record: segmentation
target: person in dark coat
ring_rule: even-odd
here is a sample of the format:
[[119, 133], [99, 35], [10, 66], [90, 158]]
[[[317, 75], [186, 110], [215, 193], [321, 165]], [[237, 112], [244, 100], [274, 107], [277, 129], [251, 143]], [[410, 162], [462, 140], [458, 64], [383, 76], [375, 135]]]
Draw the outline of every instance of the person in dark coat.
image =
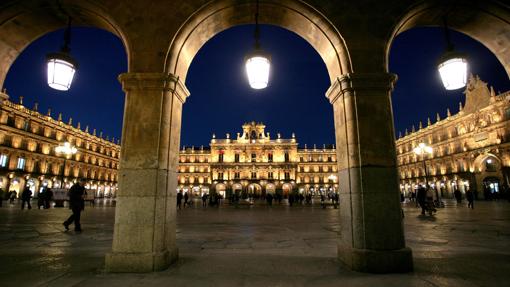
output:
[[45, 209], [49, 209], [50, 208], [50, 204], [53, 197], [53, 192], [51, 188], [47, 187], [46, 187], [44, 199], [44, 207]]
[[81, 216], [81, 212], [84, 208], [84, 203], [85, 187], [86, 180], [82, 178], [70, 188], [69, 193], [69, 201], [70, 209], [72, 210], [72, 214], [63, 224], [66, 230], [69, 230], [69, 226], [74, 222], [75, 227], [75, 231], [80, 232], [82, 231], [80, 222]]
[[177, 205], [178, 209], [181, 209], [182, 202], [183, 196], [181, 192], [179, 191], [177, 194]]
[[31, 189], [30, 191], [28, 184], [24, 189], [21, 195], [22, 202], [21, 207], [22, 211], [24, 208], [26, 202], [27, 204], [27, 208], [30, 209], [31, 209], [30, 198], [31, 200], [32, 194]]
[[474, 208], [474, 195], [472, 191], [471, 190], [467, 190], [465, 194], [466, 196], [466, 198], [468, 202], [468, 209], [470, 206], [473, 210]]
[[417, 191], [417, 202], [421, 208], [422, 209], [421, 214], [424, 215], [426, 210], [426, 202], [427, 192], [425, 188], [426, 187], [420, 186]]
[[2, 188], [0, 188], [0, 208], [2, 205], [3, 201], [5, 194], [4, 196], [4, 192]]
[[189, 197], [187, 192], [185, 192], [184, 195], [184, 206], [185, 208], [188, 204]]

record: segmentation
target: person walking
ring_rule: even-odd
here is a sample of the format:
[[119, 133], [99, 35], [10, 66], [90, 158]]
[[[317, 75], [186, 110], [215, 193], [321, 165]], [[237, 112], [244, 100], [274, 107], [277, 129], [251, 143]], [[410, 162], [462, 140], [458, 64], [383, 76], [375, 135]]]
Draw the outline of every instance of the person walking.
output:
[[474, 195], [472, 191], [471, 190], [467, 190], [465, 194], [466, 196], [466, 198], [468, 202], [468, 208], [474, 209]]
[[47, 187], [46, 187], [44, 199], [44, 207], [45, 209], [49, 209], [51, 204], [51, 201], [53, 197], [53, 192], [51, 188]]
[[202, 206], [205, 207], [207, 206], [207, 194], [203, 193], [202, 198]]
[[9, 202], [12, 206], [14, 203], [14, 201], [16, 197], [16, 192], [12, 190], [10, 191], [9, 192]]
[[0, 207], [2, 207], [3, 200], [5, 195], [4, 192], [4, 191], [1, 187], [0, 189]]
[[422, 209], [421, 214], [424, 215], [426, 210], [426, 202], [427, 192], [425, 188], [426, 187], [420, 186], [417, 191], [417, 195], [416, 200], [417, 198], [417, 203], [421, 208]]
[[85, 187], [86, 179], [82, 178], [70, 188], [69, 193], [69, 201], [70, 209], [72, 210], [72, 214], [67, 220], [63, 222], [64, 228], [65, 226], [66, 231], [69, 230], [69, 226], [74, 222], [76, 232], [82, 232], [80, 220], [81, 218], [81, 213], [84, 209], [84, 201]]
[[30, 198], [31, 200], [32, 194], [31, 189], [30, 191], [28, 184], [24, 189], [21, 195], [22, 202], [21, 207], [22, 211], [23, 210], [25, 206], [25, 203], [27, 203], [27, 208], [30, 209], [31, 209]]
[[180, 211], [182, 203], [183, 196], [180, 190], [177, 195], [177, 206]]
[[184, 195], [184, 208], [186, 208], [188, 204], [189, 197], [187, 192], [185, 192]]

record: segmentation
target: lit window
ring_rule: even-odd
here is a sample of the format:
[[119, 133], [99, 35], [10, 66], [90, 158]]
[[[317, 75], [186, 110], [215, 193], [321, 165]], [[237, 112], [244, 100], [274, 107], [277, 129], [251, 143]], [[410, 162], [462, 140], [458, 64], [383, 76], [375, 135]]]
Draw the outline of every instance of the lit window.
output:
[[7, 165], [8, 160], [8, 156], [3, 154], [1, 155], [0, 156], [0, 167], [6, 167]]
[[17, 169], [23, 170], [25, 166], [25, 159], [23, 158], [18, 158]]

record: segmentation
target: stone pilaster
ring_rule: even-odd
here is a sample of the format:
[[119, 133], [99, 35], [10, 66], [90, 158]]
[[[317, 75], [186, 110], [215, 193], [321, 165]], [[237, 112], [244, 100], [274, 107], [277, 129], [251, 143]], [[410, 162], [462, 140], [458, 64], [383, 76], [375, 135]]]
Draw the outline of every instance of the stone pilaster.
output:
[[176, 246], [176, 201], [177, 169], [181, 124], [182, 106], [189, 93], [183, 83], [172, 75], [156, 73], [128, 73], [118, 76], [126, 93], [119, 174], [119, 188], [117, 196], [112, 252], [106, 255], [106, 270], [110, 272], [148, 272], [165, 269], [178, 258], [178, 250]]
[[413, 266], [411, 249], [405, 247], [405, 243], [399, 198], [398, 177], [396, 159], [394, 129], [390, 96], [396, 76], [392, 74], [380, 73], [376, 74], [348, 74], [336, 79], [326, 94], [333, 106], [336, 136], [340, 201], [341, 233], [338, 245], [338, 255], [340, 260], [352, 269], [357, 271], [381, 273], [411, 271]]

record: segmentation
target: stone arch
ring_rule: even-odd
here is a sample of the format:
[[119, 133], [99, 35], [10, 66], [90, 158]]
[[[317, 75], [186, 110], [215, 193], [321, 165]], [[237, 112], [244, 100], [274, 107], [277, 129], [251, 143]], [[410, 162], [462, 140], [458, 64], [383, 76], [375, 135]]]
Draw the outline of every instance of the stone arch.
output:
[[[312, 45], [322, 58], [327, 68], [331, 82], [341, 75], [352, 72], [349, 54], [343, 38], [331, 22], [315, 8], [301, 1], [291, 0], [268, 0], [260, 3], [260, 23], [276, 25], [287, 29], [299, 35]], [[185, 82], [188, 69], [194, 57], [203, 44], [220, 32], [234, 26], [253, 23], [253, 14], [255, 10], [255, 1], [251, 0], [243, 2], [223, 0], [219, 1], [211, 1], [193, 14], [180, 28], [170, 45], [165, 62], [165, 72], [178, 76], [181, 82]]]
[[60, 1], [61, 8], [58, 7], [57, 1], [48, 2], [38, 1], [34, 1], [30, 3], [23, 1], [19, 1], [6, 5], [0, 6], [0, 39], [2, 39], [0, 49], [0, 86], [3, 86], [4, 81], [10, 67], [17, 57], [28, 45], [47, 33], [66, 27], [68, 14], [73, 20], [73, 26], [85, 26], [103, 29], [112, 33], [120, 38], [124, 45], [128, 58], [128, 66], [130, 50], [129, 44], [124, 32], [109, 12], [97, 3], [80, 1]]
[[[340, 197], [341, 233], [338, 243], [338, 258], [353, 270], [371, 272], [400, 272], [412, 270], [412, 254], [405, 244], [399, 198], [393, 125], [390, 96], [395, 76], [384, 72], [384, 44], [377, 35], [359, 32], [364, 28], [348, 28], [359, 22], [346, 23], [345, 30], [350, 30], [350, 52], [337, 28], [324, 15], [335, 16], [337, 25], [343, 18], [341, 6], [316, 4], [325, 14], [300, 0], [263, 0], [260, 9], [261, 23], [271, 24], [286, 28], [301, 36], [313, 46], [325, 62], [332, 85], [325, 94], [333, 106], [337, 152], [337, 160]], [[202, 45], [217, 33], [233, 26], [252, 22], [255, 1], [215, 0], [195, 9], [192, 5], [185, 6], [192, 11], [166, 46], [163, 72], [158, 68], [159, 62], [142, 63], [119, 77], [126, 95], [119, 177], [119, 190], [112, 250], [106, 257], [106, 271], [145, 272], [164, 269], [179, 257], [176, 239], [176, 180], [182, 109], [189, 92], [184, 84], [189, 65]], [[353, 67], [351, 57], [358, 60], [355, 74]], [[156, 60], [145, 51], [139, 54]], [[141, 32], [140, 42], [146, 39]], [[383, 208], [386, 216], [379, 216]], [[137, 177], [141, 180], [130, 180]]]
[[485, 166], [484, 168], [483, 163], [488, 159], [493, 159], [497, 162], [499, 169], [502, 167], [502, 160], [497, 156], [491, 153], [484, 153], [486, 154], [481, 154], [477, 156], [473, 162], [473, 165], [475, 169], [475, 172], [480, 172], [485, 171]]
[[[498, 1], [422, 1], [421, 4], [410, 7], [396, 25], [388, 41], [386, 49], [386, 70], [389, 63], [388, 59], [392, 40], [399, 34], [414, 27], [427, 26], [443, 26], [443, 18], [448, 12], [448, 27], [463, 33], [480, 42], [496, 56], [505, 69], [510, 78], [510, 51], [508, 48], [510, 45], [510, 38], [506, 36], [510, 31], [510, 13], [507, 6]], [[443, 41], [443, 39], [438, 39], [438, 41]]]

